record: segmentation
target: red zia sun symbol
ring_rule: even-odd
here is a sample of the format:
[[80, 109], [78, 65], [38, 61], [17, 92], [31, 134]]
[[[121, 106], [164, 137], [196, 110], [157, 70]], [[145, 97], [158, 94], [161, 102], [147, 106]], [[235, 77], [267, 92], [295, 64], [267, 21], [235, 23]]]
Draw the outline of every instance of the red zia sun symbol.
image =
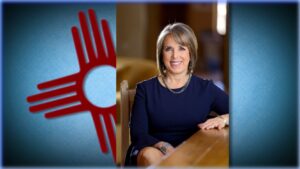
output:
[[[110, 33], [108, 23], [105, 19], [101, 21], [102, 28], [106, 46], [107, 52], [105, 52], [96, 18], [96, 14], [91, 8], [88, 12], [95, 44], [95, 52], [90, 35], [88, 26], [85, 14], [81, 10], [79, 13], [79, 20], [88, 57], [85, 56], [79, 32], [77, 27], [73, 26], [71, 30], [80, 68], [79, 72], [74, 74], [53, 80], [38, 84], [37, 87], [40, 90], [48, 90], [41, 93], [27, 97], [27, 101], [31, 103], [49, 99], [47, 103], [40, 103], [30, 106], [29, 110], [33, 113], [77, 102], [81, 103], [70, 107], [60, 109], [48, 112], [44, 115], [48, 119], [81, 112], [90, 111], [94, 122], [100, 146], [103, 153], [107, 153], [108, 149], [104, 133], [103, 126], [105, 126], [114, 159], [116, 161], [116, 147], [115, 130], [114, 130], [116, 118], [116, 107], [115, 103], [109, 106], [96, 106], [89, 100], [88, 100], [84, 91], [84, 81], [89, 72], [96, 68], [105, 66], [115, 70], [116, 66], [116, 56], [112, 39]], [[53, 100], [52, 98], [72, 93], [76, 93], [74, 95], [58, 98]], [[104, 124], [102, 125], [101, 116], [102, 116]]]

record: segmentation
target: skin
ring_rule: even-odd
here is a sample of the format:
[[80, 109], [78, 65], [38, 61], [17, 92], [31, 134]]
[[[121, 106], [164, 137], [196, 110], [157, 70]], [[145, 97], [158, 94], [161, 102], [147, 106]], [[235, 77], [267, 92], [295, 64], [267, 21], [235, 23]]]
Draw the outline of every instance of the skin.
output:
[[[167, 71], [166, 74], [168, 75], [165, 77], [160, 76], [158, 78], [161, 84], [164, 86], [162, 79], [163, 78], [169, 88], [173, 89], [175, 88], [179, 88], [185, 85], [189, 77], [188, 72], [188, 65], [190, 61], [190, 53], [188, 47], [178, 44], [170, 34], [164, 39], [163, 49], [162, 54], [163, 52], [163, 61]], [[161, 141], [157, 143], [152, 147], [146, 147], [142, 149], [137, 158], [137, 162], [138, 166], [147, 166], [155, 164], [159, 162], [164, 155], [164, 154], [157, 149], [162, 146], [168, 142]], [[216, 128], [221, 129], [226, 126], [224, 120], [228, 120], [229, 116], [227, 114], [220, 117], [210, 119], [203, 123], [198, 124], [199, 128], [204, 130]], [[175, 149], [170, 143], [167, 147], [167, 155], [173, 152]]]
[[162, 54], [163, 54], [163, 61], [166, 68], [167, 72], [166, 80], [169, 82], [170, 86], [176, 86], [177, 83], [182, 84], [180, 83], [185, 83], [188, 77], [188, 65], [190, 61], [190, 53], [188, 48], [189, 47], [178, 44], [171, 35], [169, 35], [165, 38], [164, 42]]
[[144, 147], [139, 153], [137, 159], [137, 165], [141, 167], [145, 167], [151, 165], [156, 164], [161, 160], [164, 155], [156, 148], [152, 147]]
[[226, 127], [226, 125], [225, 121], [228, 122], [229, 122], [229, 115], [227, 114], [223, 115], [222, 115], [218, 117], [213, 118], [208, 120], [203, 123], [198, 124], [198, 127], [203, 130], [214, 129], [214, 128], [218, 129], [222, 129], [222, 128]]

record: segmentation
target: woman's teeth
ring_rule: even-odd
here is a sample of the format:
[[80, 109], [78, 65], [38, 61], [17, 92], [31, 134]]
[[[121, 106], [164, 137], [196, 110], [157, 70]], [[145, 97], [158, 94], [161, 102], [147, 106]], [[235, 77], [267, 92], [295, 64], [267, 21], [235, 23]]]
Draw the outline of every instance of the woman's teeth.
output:
[[170, 61], [171, 65], [176, 66], [182, 63], [180, 62], [182, 61], [171, 61], [171, 63]]

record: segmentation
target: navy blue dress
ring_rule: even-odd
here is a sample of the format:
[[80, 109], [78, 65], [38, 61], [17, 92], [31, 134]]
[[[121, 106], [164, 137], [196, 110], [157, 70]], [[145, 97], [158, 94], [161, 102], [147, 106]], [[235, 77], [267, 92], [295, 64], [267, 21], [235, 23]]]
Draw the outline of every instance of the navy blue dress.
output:
[[[170, 143], [175, 147], [192, 135], [199, 129], [197, 125], [207, 120], [208, 116], [211, 111], [214, 111], [219, 114], [225, 114], [229, 112], [229, 100], [228, 95], [216, 86], [214, 85], [212, 81], [205, 80], [193, 75], [188, 86], [185, 91], [179, 94], [175, 94], [169, 91], [168, 89], [161, 85], [157, 77], [155, 77], [137, 84], [136, 93], [131, 116], [130, 127], [131, 141], [132, 143], [127, 153], [127, 164], [136, 164], [136, 156], [141, 149], [147, 146], [152, 146], [161, 140]], [[181, 88], [177, 89], [173, 89], [179, 91]]]

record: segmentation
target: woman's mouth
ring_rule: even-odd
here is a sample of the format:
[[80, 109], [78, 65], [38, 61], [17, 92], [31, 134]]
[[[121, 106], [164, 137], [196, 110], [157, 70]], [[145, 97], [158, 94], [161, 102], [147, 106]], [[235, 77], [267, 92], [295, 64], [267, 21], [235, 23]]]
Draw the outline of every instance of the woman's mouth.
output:
[[175, 68], [179, 66], [182, 62], [183, 61], [170, 61], [170, 65]]

